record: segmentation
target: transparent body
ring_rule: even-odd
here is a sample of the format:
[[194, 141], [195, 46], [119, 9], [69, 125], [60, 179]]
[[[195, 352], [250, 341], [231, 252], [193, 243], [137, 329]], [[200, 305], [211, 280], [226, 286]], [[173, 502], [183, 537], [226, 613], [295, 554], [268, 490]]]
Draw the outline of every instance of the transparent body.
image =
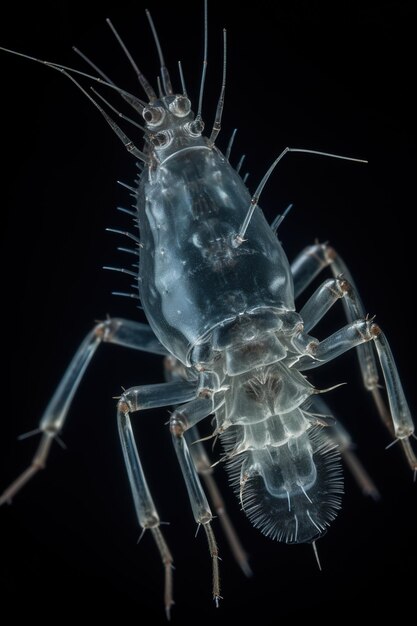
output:
[[[224, 99], [225, 73], [211, 136], [204, 136], [200, 105], [196, 118], [186, 94], [180, 69], [183, 94], [174, 94], [153, 23], [148, 13], [161, 64], [159, 97], [139, 70], [113, 26], [108, 23], [132, 65], [150, 103], [146, 103], [116, 87], [96, 65], [81, 55], [144, 119], [145, 144], [142, 153], [93, 98], [93, 102], [132, 155], [143, 163], [141, 175], [130, 191], [135, 194], [140, 237], [119, 230], [139, 245], [139, 271], [113, 268], [138, 278], [139, 294], [149, 325], [116, 317], [94, 326], [77, 350], [40, 421], [41, 441], [30, 466], [0, 495], [0, 504], [10, 501], [26, 482], [45, 465], [52, 443], [63, 428], [74, 394], [97, 348], [104, 342], [165, 356], [166, 382], [125, 389], [116, 404], [119, 433], [137, 519], [143, 530], [150, 529], [165, 569], [165, 604], [167, 615], [173, 602], [172, 583], [173, 558], [160, 527], [161, 522], [145, 476], [129, 416], [149, 408], [174, 407], [168, 423], [196, 523], [205, 529], [212, 561], [214, 600], [220, 600], [217, 546], [211, 526], [213, 515], [201, 482], [203, 479], [236, 559], [245, 574], [250, 573], [247, 558], [225, 510], [224, 503], [212, 476], [213, 467], [199, 438], [197, 425], [213, 415], [213, 438], [220, 437], [224, 447], [223, 457], [242, 508], [253, 524], [269, 537], [289, 543], [313, 542], [323, 534], [339, 508], [342, 490], [341, 454], [365, 493], [376, 496], [377, 490], [352, 451], [350, 437], [339, 424], [333, 427], [329, 408], [305, 374], [355, 347], [365, 388], [371, 392], [383, 422], [399, 442], [412, 469], [417, 471], [417, 461], [409, 441], [414, 427], [391, 351], [382, 330], [368, 318], [348, 269], [336, 251], [325, 244], [310, 245], [290, 265], [276, 235], [276, 227], [267, 223], [258, 205], [259, 195], [274, 167], [287, 152], [315, 152], [300, 148], [285, 148], [266, 173], [253, 197], [227, 158], [214, 146], [219, 130]], [[342, 300], [347, 324], [321, 342], [309, 334], [338, 300]], [[298, 313], [293, 302], [324, 268], [330, 268], [333, 277], [324, 281]], [[385, 406], [380, 391], [377, 359], [384, 379], [390, 409]], [[66, 67], [45, 63], [69, 77], [91, 99]]]
[[[302, 318], [295, 313], [293, 282], [289, 263], [280, 243], [258, 207], [252, 216], [243, 244], [238, 245], [234, 239], [250, 207], [251, 197], [241, 178], [217, 149], [208, 145], [207, 139], [201, 138], [197, 144], [183, 142], [180, 149], [163, 153], [140, 179], [137, 204], [141, 238], [139, 284], [140, 298], [151, 327], [166, 350], [187, 367], [186, 375], [191, 381], [202, 371], [215, 374], [218, 388], [211, 391], [225, 399], [215, 414], [217, 433], [221, 434], [227, 453], [229, 470], [245, 511], [253, 523], [269, 536], [290, 542], [313, 541], [323, 532], [337, 510], [342, 486], [337, 456], [329, 440], [313, 424], [306, 411], [315, 390], [293, 365], [300, 354], [294, 339], [306, 346], [315, 341], [304, 333]], [[173, 134], [182, 133], [183, 121], [171, 124]], [[161, 99], [154, 106], [162, 109], [165, 102]]]

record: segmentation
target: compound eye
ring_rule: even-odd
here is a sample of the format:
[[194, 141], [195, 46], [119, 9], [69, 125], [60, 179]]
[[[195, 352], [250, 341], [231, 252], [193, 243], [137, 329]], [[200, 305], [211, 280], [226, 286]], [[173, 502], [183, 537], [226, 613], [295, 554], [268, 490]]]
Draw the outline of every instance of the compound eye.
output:
[[161, 131], [157, 133], [152, 137], [155, 147], [161, 148], [165, 148], [171, 143], [172, 139], [172, 137], [170, 133], [166, 131]]
[[191, 137], [200, 137], [204, 129], [204, 123], [201, 119], [197, 119], [185, 125], [186, 129], [188, 133]]
[[165, 117], [165, 110], [161, 107], [145, 107], [143, 111], [142, 115], [148, 126], [152, 127], [156, 127], [160, 125], [163, 121]]
[[186, 116], [190, 112], [191, 108], [191, 103], [189, 99], [184, 96], [180, 95], [175, 97], [174, 101], [169, 104], [169, 110], [176, 116], [181, 118]]

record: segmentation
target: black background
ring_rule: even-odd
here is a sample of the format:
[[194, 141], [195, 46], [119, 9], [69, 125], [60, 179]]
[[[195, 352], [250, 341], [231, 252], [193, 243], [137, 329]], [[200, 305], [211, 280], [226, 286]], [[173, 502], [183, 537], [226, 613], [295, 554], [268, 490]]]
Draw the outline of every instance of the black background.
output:
[[[262, 0], [245, 9], [210, 1], [209, 69], [204, 114], [210, 128], [221, 77], [221, 27], [228, 27], [228, 76], [224, 130], [217, 145], [223, 150], [232, 127], [239, 127], [233, 159], [246, 151], [251, 190], [284, 146], [305, 147], [370, 159], [367, 166], [304, 155], [290, 155], [277, 167], [260, 202], [270, 220], [292, 201], [295, 207], [279, 232], [289, 258], [315, 239], [330, 240], [349, 264], [368, 308], [389, 335], [412, 408], [417, 406], [414, 377], [415, 349], [415, 230], [409, 222], [415, 208], [415, 166], [413, 76], [415, 2], [338, 3], [294, 2], [274, 4]], [[93, 323], [107, 314], [143, 319], [131, 303], [109, 295], [128, 286], [126, 278], [101, 271], [101, 265], [124, 263], [114, 246], [126, 243], [104, 232], [105, 227], [130, 227], [128, 218], [113, 210], [130, 199], [114, 180], [132, 181], [136, 167], [98, 114], [70, 82], [47, 68], [1, 53], [2, 126], [1, 206], [8, 217], [2, 249], [3, 361], [11, 375], [2, 387], [1, 485], [6, 485], [25, 465], [37, 442], [16, 442], [17, 435], [33, 428], [76, 346]], [[167, 410], [148, 412], [134, 420], [143, 460], [162, 519], [171, 523], [164, 528], [176, 561], [174, 623], [228, 623], [255, 613], [264, 625], [299, 619], [335, 620], [341, 616], [379, 618], [391, 611], [400, 620], [411, 606], [415, 569], [416, 488], [397, 447], [384, 451], [389, 441], [363, 388], [353, 355], [347, 355], [322, 373], [321, 387], [345, 381], [350, 384], [332, 393], [331, 400], [358, 442], [358, 451], [383, 493], [378, 504], [363, 498], [348, 475], [342, 512], [318, 546], [324, 571], [318, 572], [310, 546], [288, 546], [271, 542], [250, 526], [219, 471], [219, 480], [250, 557], [255, 576], [247, 581], [236, 568], [218, 528], [224, 600], [216, 611], [210, 596], [210, 565], [203, 533], [194, 539], [195, 527], [166, 426]], [[162, 381], [161, 358], [105, 346], [98, 354], [77, 395], [63, 436], [69, 449], [53, 448], [48, 469], [0, 513], [0, 567], [2, 606], [12, 606], [16, 618], [26, 613], [50, 623], [67, 616], [102, 620], [115, 608], [119, 618], [162, 624], [162, 570], [150, 536], [136, 547], [138, 532], [118, 443], [114, 399], [122, 387]], [[111, 17], [145, 73], [153, 79], [159, 68], [141, 2], [104, 3], [96, 10], [74, 2], [46, 3], [2, 18], [1, 44], [32, 55], [83, 68], [69, 48], [75, 43], [126, 89], [137, 90], [134, 78], [105, 24], [104, 17]], [[196, 101], [202, 50], [202, 1], [189, 6], [149, 1], [176, 85], [175, 61], [182, 59], [190, 95]], [[340, 309], [320, 329], [320, 337], [344, 323]]]

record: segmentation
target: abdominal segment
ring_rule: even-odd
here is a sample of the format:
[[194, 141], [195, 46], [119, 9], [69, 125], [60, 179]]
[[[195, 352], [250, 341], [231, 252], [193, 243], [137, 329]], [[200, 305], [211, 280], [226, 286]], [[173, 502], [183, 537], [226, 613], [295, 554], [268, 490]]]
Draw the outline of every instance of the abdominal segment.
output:
[[235, 426], [222, 435], [229, 460], [228, 465], [229, 475], [245, 512], [252, 524], [268, 537], [287, 543], [302, 543], [315, 541], [324, 533], [340, 507], [343, 484], [339, 452], [327, 433], [327, 429], [320, 426], [313, 426], [302, 409], [298, 409], [287, 414], [271, 416], [268, 420], [249, 426]]

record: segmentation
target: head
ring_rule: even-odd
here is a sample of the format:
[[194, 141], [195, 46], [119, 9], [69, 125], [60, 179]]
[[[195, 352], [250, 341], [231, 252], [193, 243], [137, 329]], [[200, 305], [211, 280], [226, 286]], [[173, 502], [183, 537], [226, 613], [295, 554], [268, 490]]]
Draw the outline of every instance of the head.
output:
[[143, 110], [142, 115], [146, 124], [145, 138], [152, 153], [159, 162], [163, 161], [176, 152], [183, 149], [197, 147], [206, 145], [206, 141], [202, 135], [204, 124], [200, 117], [195, 118], [190, 101], [185, 95], [172, 94], [163, 96], [148, 104]]

